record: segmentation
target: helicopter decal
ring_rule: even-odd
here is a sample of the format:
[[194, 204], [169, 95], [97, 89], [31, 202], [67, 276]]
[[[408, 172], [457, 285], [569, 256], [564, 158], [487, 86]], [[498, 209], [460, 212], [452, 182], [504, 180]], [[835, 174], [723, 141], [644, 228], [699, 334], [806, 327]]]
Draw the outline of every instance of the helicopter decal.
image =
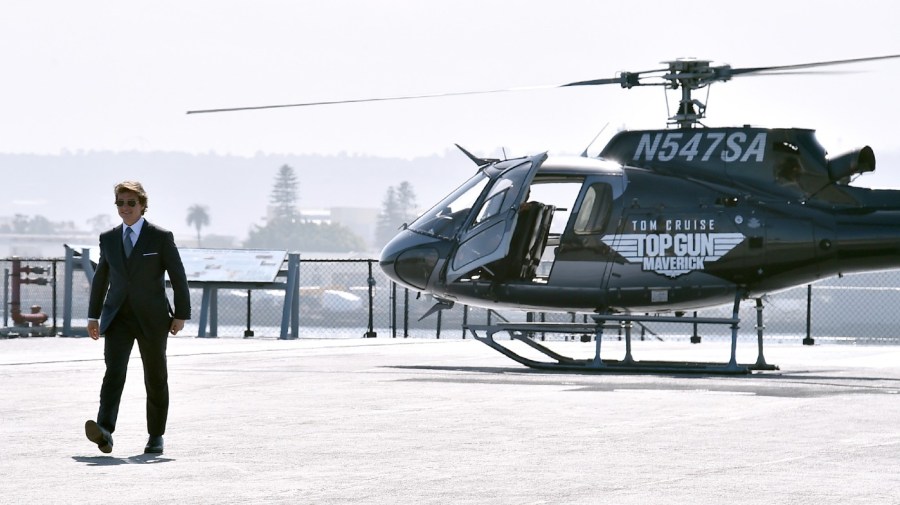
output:
[[[696, 133], [689, 138], [682, 132], [657, 133], [651, 137], [650, 133], [645, 133], [641, 136], [633, 157], [633, 161], [661, 161], [666, 162], [681, 158], [686, 161], [692, 161], [702, 153], [700, 161], [709, 161], [717, 151], [721, 160], [727, 163], [753, 161], [759, 163], [764, 162], [767, 132], [758, 132], [752, 140], [748, 140], [748, 135], [740, 130], [727, 135], [723, 132], [714, 132]], [[724, 142], [725, 147], [716, 151]]]
[[643, 271], [650, 271], [673, 278], [698, 270], [705, 270], [707, 262], [715, 262], [728, 253], [744, 240], [745, 236], [740, 233], [649, 233], [639, 234], [605, 235], [601, 240], [630, 263], [641, 263]]

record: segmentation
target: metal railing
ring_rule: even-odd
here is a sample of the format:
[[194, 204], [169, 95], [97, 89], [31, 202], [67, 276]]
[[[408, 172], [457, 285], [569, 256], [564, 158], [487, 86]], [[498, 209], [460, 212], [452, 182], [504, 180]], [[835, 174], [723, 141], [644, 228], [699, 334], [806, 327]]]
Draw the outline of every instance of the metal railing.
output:
[[[330, 260], [300, 258], [299, 271], [299, 338], [467, 338], [464, 328], [468, 324], [489, 324], [500, 321], [525, 322], [587, 322], [588, 314], [497, 311], [458, 305], [452, 309], [438, 312], [423, 320], [418, 319], [435, 303], [431, 299], [396, 285], [378, 267], [376, 259]], [[764, 298], [766, 340], [798, 342], [810, 338], [818, 342], [840, 342], [900, 344], [900, 311], [891, 309], [900, 305], [900, 269], [878, 273], [850, 275], [783, 291]], [[0, 336], [35, 335], [62, 335], [63, 306], [72, 308], [72, 336], [84, 335], [90, 285], [84, 272], [71, 272], [71, 299], [65, 301], [66, 262], [61, 258], [8, 258], [0, 260], [0, 270], [4, 271], [3, 318]], [[278, 337], [284, 312], [285, 290], [219, 289], [217, 311], [218, 335], [222, 337]], [[730, 338], [726, 334], [701, 334], [684, 324], [652, 323], [634, 329], [635, 339], [700, 340]], [[752, 300], [741, 304], [741, 339], [756, 339], [756, 306]], [[194, 316], [185, 329], [185, 335], [198, 335], [202, 290], [191, 288]], [[44, 313], [47, 320], [39, 325], [14, 321], [13, 298], [18, 294], [18, 314]], [[697, 311], [701, 317], [731, 317], [731, 304]], [[546, 334], [538, 337], [548, 339], [570, 339], [578, 336]], [[604, 338], [618, 338], [616, 332], [607, 332]]]

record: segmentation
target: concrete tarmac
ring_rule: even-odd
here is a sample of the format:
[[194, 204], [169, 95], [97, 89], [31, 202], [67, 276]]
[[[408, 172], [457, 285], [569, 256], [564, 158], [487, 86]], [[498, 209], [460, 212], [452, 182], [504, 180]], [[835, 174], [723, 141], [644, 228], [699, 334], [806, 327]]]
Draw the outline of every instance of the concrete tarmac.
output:
[[[84, 421], [95, 418], [103, 370], [102, 343], [87, 339], [43, 338], [0, 340], [0, 504], [298, 504], [795, 504], [900, 504], [900, 347], [771, 344], [765, 357], [782, 370], [737, 377], [552, 373], [528, 370], [474, 340], [346, 339], [280, 341], [272, 339], [203, 339], [176, 337], [169, 342], [171, 407], [164, 455], [142, 455], [146, 437], [142, 372], [136, 349], [132, 359], [112, 454], [103, 454], [84, 437]], [[720, 361], [728, 355], [728, 342], [681, 343], [635, 342], [634, 358]], [[593, 344], [558, 342], [566, 354], [590, 353]], [[603, 342], [607, 358], [625, 354], [619, 342]], [[740, 361], [756, 361], [755, 346], [741, 345]]]

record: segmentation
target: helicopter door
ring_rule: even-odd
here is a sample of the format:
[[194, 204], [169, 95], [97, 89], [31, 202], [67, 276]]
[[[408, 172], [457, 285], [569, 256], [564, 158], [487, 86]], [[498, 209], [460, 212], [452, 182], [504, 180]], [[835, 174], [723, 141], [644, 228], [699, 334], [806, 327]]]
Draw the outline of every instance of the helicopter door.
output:
[[546, 153], [529, 158], [512, 160], [497, 163], [493, 168], [499, 169], [491, 184], [483, 191], [478, 205], [474, 206], [469, 218], [470, 225], [459, 237], [459, 244], [447, 267], [447, 282], [454, 282], [468, 272], [506, 257], [509, 252], [512, 237], [518, 218], [519, 207], [527, 198], [527, 189], [536, 172], [547, 157]]
[[[551, 284], [556, 282], [582, 287], [607, 286], [615, 254], [604, 242], [604, 236], [622, 234], [621, 226], [614, 223], [624, 223], [624, 220], [612, 219], [615, 194], [614, 185], [620, 181], [604, 179], [590, 181], [582, 191], [581, 200], [576, 205], [575, 215], [560, 238], [559, 246], [556, 251], [556, 258], [551, 275]], [[610, 227], [610, 220], [614, 224]]]

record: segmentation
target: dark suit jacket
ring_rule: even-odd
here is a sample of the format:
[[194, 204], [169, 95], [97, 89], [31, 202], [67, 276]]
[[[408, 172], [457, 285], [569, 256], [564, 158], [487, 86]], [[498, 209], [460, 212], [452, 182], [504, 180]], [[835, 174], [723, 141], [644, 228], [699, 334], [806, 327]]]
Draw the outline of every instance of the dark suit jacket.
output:
[[[100, 235], [100, 259], [91, 285], [88, 318], [100, 320], [100, 333], [105, 332], [127, 299], [145, 336], [163, 336], [167, 334], [172, 318], [185, 320], [190, 319], [191, 312], [189, 291], [184, 268], [172, 232], [156, 226], [145, 220], [130, 257], [126, 261], [123, 245], [123, 224]], [[170, 305], [165, 290], [165, 275], [167, 271], [174, 293], [174, 311]]]

